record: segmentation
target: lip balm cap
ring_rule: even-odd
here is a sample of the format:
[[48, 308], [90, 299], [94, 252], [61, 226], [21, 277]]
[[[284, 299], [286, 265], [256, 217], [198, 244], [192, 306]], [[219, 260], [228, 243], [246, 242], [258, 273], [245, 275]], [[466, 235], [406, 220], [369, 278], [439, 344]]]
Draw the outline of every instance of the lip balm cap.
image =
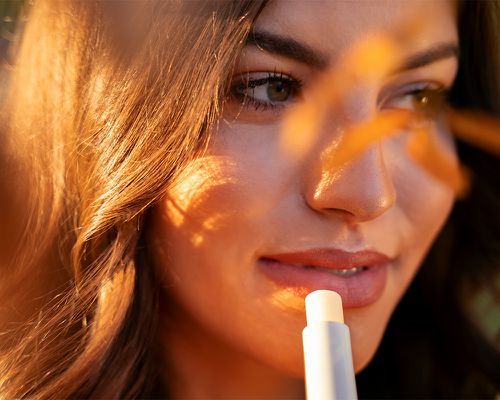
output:
[[336, 292], [328, 290], [316, 290], [305, 297], [305, 302], [307, 325], [315, 324], [315, 323], [328, 321], [344, 323], [342, 304], [341, 296]]

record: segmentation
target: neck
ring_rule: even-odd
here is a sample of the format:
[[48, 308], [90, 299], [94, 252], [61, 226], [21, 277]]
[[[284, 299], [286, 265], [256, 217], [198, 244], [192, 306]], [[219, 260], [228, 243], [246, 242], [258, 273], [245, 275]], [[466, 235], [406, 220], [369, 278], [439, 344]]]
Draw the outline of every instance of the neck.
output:
[[303, 380], [291, 377], [252, 358], [217, 337], [193, 321], [180, 315], [173, 315], [171, 309], [169, 315], [164, 317], [160, 324], [160, 345], [164, 367], [160, 374], [163, 385], [168, 389], [169, 397], [179, 399], [200, 399], [204, 398], [221, 399], [233, 399], [237, 398], [256, 399], [301, 399], [305, 397]]

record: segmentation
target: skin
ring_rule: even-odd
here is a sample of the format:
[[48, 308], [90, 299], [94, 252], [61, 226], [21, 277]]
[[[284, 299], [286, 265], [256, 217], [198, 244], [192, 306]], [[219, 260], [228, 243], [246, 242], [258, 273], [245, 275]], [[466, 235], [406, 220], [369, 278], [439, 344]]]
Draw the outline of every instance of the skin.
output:
[[[320, 73], [317, 68], [249, 45], [244, 50], [234, 71], [233, 82], [249, 71], [251, 80], [263, 72], [279, 71], [303, 82], [302, 98], [280, 102], [278, 111], [242, 106], [237, 99], [229, 99], [219, 126], [213, 133], [207, 152], [187, 165], [153, 212], [149, 234], [151, 256], [162, 282], [162, 320], [159, 336], [165, 362], [164, 380], [174, 398], [300, 398], [304, 396], [301, 332], [305, 325], [304, 299], [291, 291], [278, 287], [256, 268], [260, 256], [316, 248], [337, 248], [349, 251], [373, 249], [390, 257], [387, 280], [381, 298], [368, 306], [344, 309], [345, 321], [350, 329], [355, 370], [361, 371], [374, 355], [392, 312], [411, 281], [450, 212], [454, 199], [453, 189], [434, 178], [411, 159], [404, 147], [409, 135], [403, 131], [369, 147], [344, 167], [332, 170], [327, 161], [332, 146], [349, 126], [371, 119], [379, 111], [391, 108], [413, 109], [412, 99], [403, 90], [412, 82], [430, 82], [448, 88], [452, 85], [457, 69], [456, 58], [448, 57], [416, 69], [385, 75], [377, 81], [356, 81], [318, 130], [313, 144], [299, 157], [289, 157], [280, 145], [286, 111], [294, 101], [307, 102]], [[389, 2], [283, 1], [276, 0], [267, 5], [255, 25], [256, 29], [293, 38], [327, 57], [327, 65], [333, 67], [349, 54], [355, 44], [377, 31], [394, 38], [396, 26], [405, 26], [411, 16], [425, 15], [425, 23], [417, 26], [401, 50], [403, 59], [440, 42], [457, 43], [455, 12], [452, 3], [420, 1]], [[456, 161], [452, 140], [437, 118], [429, 123], [443, 155]], [[398, 89], [381, 103], [380, 95], [390, 87]], [[268, 93], [261, 88], [246, 94], [264, 96]]]

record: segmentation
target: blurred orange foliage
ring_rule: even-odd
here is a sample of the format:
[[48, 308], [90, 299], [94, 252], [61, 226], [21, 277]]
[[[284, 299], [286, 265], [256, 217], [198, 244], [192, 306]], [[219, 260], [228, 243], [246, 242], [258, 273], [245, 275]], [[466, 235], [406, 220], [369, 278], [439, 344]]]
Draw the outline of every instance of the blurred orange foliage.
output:
[[[338, 142], [328, 150], [327, 164], [324, 168], [337, 169], [359, 155], [369, 146], [394, 135], [409, 132], [410, 136], [407, 146], [408, 155], [420, 166], [435, 178], [449, 185], [459, 197], [465, 196], [469, 185], [469, 175], [466, 169], [440, 147], [433, 136], [431, 119], [439, 115], [444, 116], [450, 130], [457, 138], [496, 155], [500, 155], [500, 121], [492, 116], [471, 111], [458, 111], [448, 108], [443, 104], [431, 104], [431, 115], [426, 115], [428, 111], [416, 109], [412, 110], [386, 110], [379, 112], [372, 118], [353, 124], [339, 134]], [[323, 74], [309, 90], [307, 98], [293, 106], [284, 120], [281, 139], [281, 145], [284, 152], [291, 157], [304, 157], [318, 139], [318, 135], [333, 109], [341, 109], [343, 100], [350, 93], [355, 85], [380, 82], [397, 68], [401, 59], [401, 45], [385, 36], [373, 36], [359, 43], [350, 52], [335, 68]]]

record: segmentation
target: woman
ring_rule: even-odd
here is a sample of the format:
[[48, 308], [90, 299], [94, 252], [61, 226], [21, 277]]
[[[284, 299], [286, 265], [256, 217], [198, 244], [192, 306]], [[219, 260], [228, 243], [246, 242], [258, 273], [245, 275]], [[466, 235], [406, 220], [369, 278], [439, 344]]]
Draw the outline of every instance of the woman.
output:
[[[4, 295], [1, 389], [3, 397], [69, 398], [74, 397], [122, 398], [143, 397], [202, 398], [300, 398], [304, 396], [300, 333], [304, 325], [303, 294], [323, 286], [341, 292], [351, 333], [355, 371], [362, 371], [374, 355], [392, 313], [434, 242], [436, 246], [425, 262], [437, 264], [422, 271], [422, 289], [415, 285], [409, 294], [423, 302], [406, 304], [421, 335], [398, 337], [384, 347], [384, 368], [367, 369], [358, 376], [361, 396], [493, 397], [498, 388], [497, 372], [460, 345], [462, 338], [474, 337], [481, 352], [494, 348], [459, 315], [463, 278], [479, 286], [478, 278], [493, 277], [498, 246], [493, 239], [498, 229], [498, 184], [488, 172], [499, 160], [459, 143], [457, 149], [437, 110], [428, 110], [424, 99], [441, 99], [448, 90], [453, 104], [498, 113], [498, 7], [494, 2], [357, 2], [124, 2], [38, 1], [31, 5], [6, 102], [7, 121], [5, 182], [10, 194], [3, 209], [18, 222], [14, 231], [3, 227]], [[331, 150], [349, 128], [390, 110], [414, 112], [421, 107], [444, 156], [456, 163], [458, 153], [475, 174], [469, 197], [455, 208], [449, 224], [443, 229], [454, 203], [454, 190], [411, 160], [406, 151], [405, 132], [377, 142], [337, 169], [330, 166]], [[372, 80], [357, 75], [314, 131], [314, 139], [300, 156], [290, 157], [279, 144], [286, 110], [315, 101], [322, 70], [347, 70], [357, 45], [377, 33], [400, 45], [394, 64]], [[395, 335], [408, 312], [402, 308], [389, 334]], [[434, 318], [451, 318], [444, 326], [433, 325]], [[477, 224], [481, 212], [487, 212], [488, 219]], [[405, 351], [411, 359], [396, 360]], [[428, 376], [418, 375], [427, 366]]]

